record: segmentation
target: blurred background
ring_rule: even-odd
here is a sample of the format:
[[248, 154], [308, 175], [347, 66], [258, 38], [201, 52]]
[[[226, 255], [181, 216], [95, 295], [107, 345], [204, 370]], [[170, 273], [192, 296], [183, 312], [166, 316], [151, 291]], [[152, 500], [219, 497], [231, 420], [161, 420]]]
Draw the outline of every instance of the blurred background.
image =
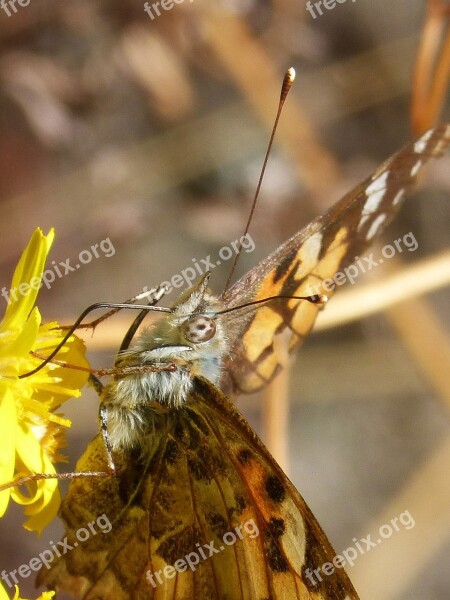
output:
[[[418, 0], [349, 1], [309, 12], [303, 0], [184, 1], [159, 15], [145, 12], [142, 0], [94, 0], [65, 3], [55, 0], [32, 0], [28, 6], [0, 10], [0, 287], [9, 287], [15, 265], [35, 226], [57, 229], [48, 265], [55, 279], [40, 291], [39, 306], [45, 319], [71, 323], [86, 306], [97, 301], [121, 301], [166, 280], [238, 239], [243, 231], [277, 105], [281, 81], [287, 68], [294, 65], [298, 76], [281, 121], [251, 232], [255, 250], [243, 253], [235, 278], [255, 265], [275, 247], [325, 209], [411, 138], [411, 100], [420, 96], [420, 73], [426, 73], [427, 48], [431, 47], [442, 78], [443, 57], [448, 56], [448, 3]], [[286, 375], [267, 394], [239, 398], [238, 405], [287, 470], [338, 552], [370, 534], [376, 540], [379, 527], [408, 510], [416, 526], [401, 530], [359, 558], [349, 573], [363, 600], [441, 600], [447, 596], [450, 583], [446, 558], [450, 549], [449, 322], [448, 318], [450, 257], [448, 252], [450, 171], [448, 158], [433, 162], [383, 240], [386, 244], [411, 231], [420, 245], [415, 252], [405, 252], [337, 294]], [[0, 570], [16, 569], [62, 536], [62, 525], [54, 522], [38, 540], [20, 528], [22, 514], [13, 507], [0, 524]], [[97, 429], [97, 398], [88, 389], [81, 399], [69, 401], [65, 410], [73, 420], [67, 447], [71, 467]], [[110, 367], [131, 316], [125, 315], [108, 320], [86, 339], [92, 365]], [[426, 112], [424, 122], [450, 117], [443, 87], [435, 111]], [[212, 271], [212, 289], [220, 293], [231, 267], [231, 260]], [[375, 294], [384, 310], [360, 317]], [[81, 267], [60, 276], [55, 268], [68, 259]], [[22, 595], [34, 597], [32, 578], [20, 582]], [[390, 302], [392, 279], [403, 297], [402, 304]]]

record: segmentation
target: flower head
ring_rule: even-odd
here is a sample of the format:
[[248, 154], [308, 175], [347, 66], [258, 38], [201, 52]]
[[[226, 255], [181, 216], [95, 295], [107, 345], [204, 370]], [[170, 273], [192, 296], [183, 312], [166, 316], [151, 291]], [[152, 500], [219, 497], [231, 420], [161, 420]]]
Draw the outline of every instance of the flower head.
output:
[[[54, 238], [53, 229], [45, 236], [40, 229], [36, 229], [16, 268], [9, 294], [8, 305], [3, 319], [0, 323], [0, 440], [0, 486], [30, 473], [55, 473], [54, 462], [62, 459], [58, 450], [64, 446], [64, 428], [70, 426], [70, 421], [56, 412], [64, 401], [71, 397], [80, 396], [80, 388], [86, 383], [87, 373], [63, 367], [50, 363], [33, 375], [23, 378], [18, 377], [35, 368], [40, 361], [29, 352], [41, 355], [49, 354], [62, 339], [64, 334], [55, 322], [41, 325], [41, 316], [35, 304], [38, 291], [42, 284], [42, 276], [46, 258]], [[26, 495], [16, 486], [0, 492], [0, 517], [5, 513], [10, 498], [25, 507], [24, 513], [28, 517], [23, 527], [39, 532], [55, 517], [60, 501], [57, 479], [49, 479], [29, 482]], [[87, 367], [83, 341], [72, 335], [57, 355], [67, 363]]]

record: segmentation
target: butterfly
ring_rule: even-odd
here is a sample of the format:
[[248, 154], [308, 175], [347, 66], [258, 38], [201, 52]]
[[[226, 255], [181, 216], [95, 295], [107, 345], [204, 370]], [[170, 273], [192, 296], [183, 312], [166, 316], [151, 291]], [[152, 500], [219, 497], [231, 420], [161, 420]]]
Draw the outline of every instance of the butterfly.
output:
[[[450, 140], [450, 126], [438, 126], [392, 156], [369, 177], [324, 214], [296, 234], [218, 297], [208, 289], [209, 273], [181, 295], [165, 315], [120, 353], [116, 363], [120, 369], [149, 368], [141, 372], [123, 371], [101, 390], [101, 419], [108, 438], [96, 435], [77, 464], [77, 472], [105, 472], [111, 454], [114, 458], [115, 477], [73, 479], [59, 513], [66, 526], [66, 551], [39, 573], [38, 583], [86, 600], [238, 600], [354, 600], [358, 597], [340, 561], [308, 506], [229, 398], [237, 394], [261, 389], [272, 380], [284, 365], [277, 340], [282, 335], [292, 352], [311, 330], [321, 305], [292, 297], [334, 294], [333, 277], [357, 259], [392, 220], [399, 209], [406, 189], [429, 159], [442, 153]], [[93, 524], [102, 516], [111, 524], [109, 532], [94, 532]], [[170, 365], [171, 370], [160, 370], [161, 365]]]

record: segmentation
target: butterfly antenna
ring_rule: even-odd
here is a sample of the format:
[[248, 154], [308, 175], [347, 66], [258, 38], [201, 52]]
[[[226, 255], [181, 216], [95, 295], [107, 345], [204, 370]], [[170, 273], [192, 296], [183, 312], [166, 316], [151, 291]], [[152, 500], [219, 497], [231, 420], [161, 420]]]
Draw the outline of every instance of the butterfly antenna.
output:
[[271, 296], [266, 298], [251, 301], [215, 312], [201, 314], [210, 314], [214, 317], [246, 308], [282, 299], [287, 300], [300, 300], [309, 302], [316, 305], [325, 305], [328, 301], [328, 296], [321, 294], [315, 294], [308, 296], [284, 295]]
[[284, 103], [295, 79], [295, 69], [292, 67], [287, 71], [283, 80], [277, 112], [264, 160], [254, 197], [252, 205], [244, 232], [241, 238], [223, 293], [225, 293], [228, 288], [239, 259], [242, 249], [242, 240], [248, 233], [256, 206], [262, 182], [271, 150], [274, 138]]

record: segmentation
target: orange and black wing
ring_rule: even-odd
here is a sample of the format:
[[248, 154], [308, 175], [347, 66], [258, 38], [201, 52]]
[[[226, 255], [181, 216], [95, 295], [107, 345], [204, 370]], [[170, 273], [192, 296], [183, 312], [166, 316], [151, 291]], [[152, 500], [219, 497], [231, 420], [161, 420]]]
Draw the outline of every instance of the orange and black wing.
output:
[[[219, 391], [205, 379], [198, 379], [188, 400], [183, 408], [164, 414], [149, 435], [150, 444], [143, 451], [119, 460], [119, 476], [110, 480], [73, 480], [62, 506], [61, 515], [66, 525], [66, 542], [71, 549], [40, 573], [40, 583], [86, 600], [288, 600], [357, 600], [358, 596], [319, 525], [301, 497], [241, 415]], [[98, 436], [89, 447], [77, 468], [104, 469], [106, 458]], [[111, 524], [110, 531], [101, 532], [95, 522], [104, 514]], [[93, 533], [80, 537], [79, 532], [87, 529]]]
[[[443, 125], [429, 131], [416, 141], [406, 146], [383, 164], [367, 179], [346, 195], [325, 214], [316, 219], [282, 245], [223, 294], [222, 300], [227, 308], [273, 296], [308, 296], [321, 293], [331, 297], [337, 285], [341, 285], [347, 278], [345, 269], [357, 261], [374, 240], [394, 218], [400, 207], [406, 189], [413, 183], [424, 164], [430, 159], [443, 153], [450, 140], [450, 125]], [[277, 337], [288, 335], [288, 347], [290, 352], [309, 334], [321, 306], [302, 301], [281, 299], [250, 309], [245, 309], [224, 314], [230, 344], [228, 356], [224, 362], [224, 376], [220, 387], [228, 393], [250, 392], [259, 389], [271, 381], [283, 364], [283, 359], [277, 352]]]

